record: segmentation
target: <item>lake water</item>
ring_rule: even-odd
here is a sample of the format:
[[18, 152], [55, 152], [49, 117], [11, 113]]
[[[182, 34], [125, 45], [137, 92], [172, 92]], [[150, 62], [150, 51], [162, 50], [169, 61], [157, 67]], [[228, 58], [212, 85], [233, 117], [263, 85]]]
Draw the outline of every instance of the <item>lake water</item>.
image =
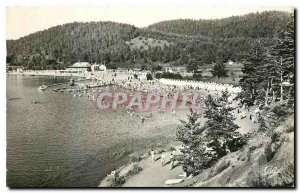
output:
[[[38, 91], [37, 87], [43, 84], [50, 84], [64, 82], [68, 82], [67, 78], [59, 77], [7, 75], [7, 126], [6, 130], [7, 148], [7, 186], [12, 187], [94, 187], [98, 185], [101, 179], [110, 172], [113, 168], [121, 165], [128, 161], [128, 154], [132, 152], [145, 150], [158, 145], [162, 146], [174, 138], [177, 123], [163, 122], [168, 118], [163, 116], [158, 116], [157, 121], [153, 122], [152, 126], [143, 128], [138, 118], [129, 118], [125, 111], [110, 113], [104, 113], [95, 108], [95, 104], [89, 101], [87, 97], [75, 97], [70, 93], [53, 92], [51, 88], [44, 92]], [[163, 130], [155, 126], [158, 121], [167, 127]]]

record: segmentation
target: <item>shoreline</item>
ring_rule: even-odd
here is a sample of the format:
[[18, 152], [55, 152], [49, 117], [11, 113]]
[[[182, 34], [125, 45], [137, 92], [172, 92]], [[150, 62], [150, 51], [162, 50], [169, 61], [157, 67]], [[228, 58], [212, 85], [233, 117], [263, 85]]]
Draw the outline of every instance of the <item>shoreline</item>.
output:
[[73, 77], [71, 76], [78, 77], [84, 77], [87, 75], [83, 75], [75, 73], [61, 73], [54, 71], [25, 71], [21, 73], [19, 72], [9, 72], [5, 74], [9, 75], [13, 75], [28, 76], [50, 76], [67, 77]]
[[[111, 171], [104, 178], [100, 180], [99, 185], [96, 187], [131, 187], [126, 184], [134, 177], [145, 169], [147, 169], [147, 165], [152, 162], [151, 153], [150, 154], [151, 149], [145, 149], [144, 150], [137, 152], [133, 152], [127, 155], [126, 156], [128, 161], [120, 166]], [[168, 143], [162, 147], [159, 147], [153, 148], [155, 152], [155, 161], [156, 163], [160, 163], [160, 152], [164, 152], [168, 157], [171, 152], [171, 149], [175, 148], [177, 152], [178, 151], [180, 146], [179, 147], [179, 142], [173, 141], [169, 143]], [[114, 175], [113, 177], [112, 172], [114, 171], [118, 173], [118, 178], [122, 179], [122, 183], [116, 185], [113, 181]], [[179, 166], [176, 170], [181, 171]], [[166, 166], [168, 163], [168, 161], [166, 161]]]
[[[121, 184], [114, 184], [112, 175], [108, 175], [100, 181], [98, 187], [157, 187], [158, 181], [160, 181], [160, 187], [182, 187], [189, 186], [193, 185], [193, 177], [182, 178], [183, 173], [184, 173], [180, 165], [169, 171], [170, 164], [166, 165], [163, 167], [159, 166], [161, 161], [159, 157], [161, 150], [165, 150], [167, 164], [169, 159], [170, 153], [172, 152], [170, 147], [174, 147], [177, 153], [175, 155], [180, 155], [180, 146], [177, 144], [181, 143], [176, 140], [172, 141], [162, 148], [153, 148], [157, 157], [155, 162], [152, 161], [150, 154], [150, 150], [146, 153], [142, 155], [140, 159], [136, 161], [132, 161], [121, 166], [115, 170], [119, 173], [118, 178], [125, 181]], [[241, 127], [237, 130], [242, 134], [251, 134], [257, 132], [258, 123], [253, 123], [249, 118], [251, 112], [246, 112], [246, 118], [240, 119], [238, 116], [234, 122]], [[152, 169], [156, 169], [162, 173], [155, 173], [160, 176], [160, 180], [155, 179], [158, 177], [156, 176], [146, 176], [150, 174]], [[180, 183], [170, 185], [166, 185], [167, 180], [174, 180], [178, 180], [183, 179]], [[138, 155], [137, 151], [132, 153], [133, 154], [127, 155], [128, 159], [134, 155]], [[145, 182], [139, 178], [148, 178], [147, 182]], [[161, 170], [156, 168], [161, 167]], [[252, 111], [255, 109], [253, 107]], [[146, 174], [142, 174], [145, 172]], [[150, 183], [153, 182], [153, 184]]]

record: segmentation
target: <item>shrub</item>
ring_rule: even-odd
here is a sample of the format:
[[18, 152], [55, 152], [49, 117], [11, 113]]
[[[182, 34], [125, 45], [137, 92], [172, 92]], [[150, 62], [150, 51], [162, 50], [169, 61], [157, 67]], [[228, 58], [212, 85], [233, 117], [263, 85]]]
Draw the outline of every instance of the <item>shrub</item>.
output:
[[176, 148], [172, 146], [170, 147], [170, 151], [176, 150]]
[[282, 122], [286, 120], [287, 116], [289, 115], [289, 111], [287, 107], [283, 104], [282, 105], [278, 105], [272, 108], [271, 109], [271, 124], [275, 127], [279, 126]]
[[244, 136], [240, 136], [236, 138], [229, 138], [226, 144], [227, 144], [227, 146], [230, 151], [230, 152], [234, 152], [240, 149], [241, 149], [241, 148], [246, 142], [246, 140]]
[[136, 164], [132, 166], [134, 167], [129, 171], [128, 175], [134, 175], [140, 173], [142, 170], [142, 168]]
[[208, 145], [208, 147], [214, 148], [213, 149], [216, 153], [214, 158], [216, 158], [214, 159], [220, 158], [226, 155], [227, 154], [226, 149], [226, 144], [221, 142], [219, 140], [215, 140], [211, 142]]
[[146, 76], [147, 80], [153, 80], [153, 78], [151, 74], [149, 73], [148, 72]]
[[137, 162], [141, 161], [141, 156], [136, 154], [135, 154], [131, 156], [130, 161], [133, 162]]
[[286, 106], [284, 105], [277, 105], [279, 106], [275, 106], [272, 110], [273, 113], [278, 117], [286, 117], [288, 112], [288, 110]]
[[195, 80], [199, 80], [197, 81], [202, 80], [202, 76], [201, 73], [194, 73], [192, 77], [194, 81]]
[[111, 187], [119, 187], [123, 185], [126, 181], [125, 177], [123, 176], [119, 176], [119, 171], [117, 171], [115, 176], [112, 182]]

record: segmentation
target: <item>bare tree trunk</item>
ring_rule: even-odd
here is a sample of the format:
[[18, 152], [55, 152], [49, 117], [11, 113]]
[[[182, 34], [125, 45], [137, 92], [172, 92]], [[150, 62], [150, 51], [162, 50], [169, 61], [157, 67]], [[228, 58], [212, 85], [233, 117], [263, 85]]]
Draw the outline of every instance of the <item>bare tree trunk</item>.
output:
[[272, 77], [271, 81], [270, 85], [271, 83], [270, 88], [270, 93], [272, 90], [272, 102], [270, 103], [274, 103], [276, 99], [275, 90], [273, 88], [273, 79]]
[[281, 73], [280, 77], [281, 75], [280, 79], [281, 83], [280, 90], [280, 102], [282, 105], [283, 101], [283, 79], [282, 64], [282, 57], [280, 58], [281, 68]]
[[272, 102], [272, 103], [275, 102], [276, 98], [275, 91], [273, 89], [272, 93], [273, 91]]
[[265, 106], [268, 106], [268, 102], [269, 88], [269, 81], [268, 79], [267, 87], [265, 91]]

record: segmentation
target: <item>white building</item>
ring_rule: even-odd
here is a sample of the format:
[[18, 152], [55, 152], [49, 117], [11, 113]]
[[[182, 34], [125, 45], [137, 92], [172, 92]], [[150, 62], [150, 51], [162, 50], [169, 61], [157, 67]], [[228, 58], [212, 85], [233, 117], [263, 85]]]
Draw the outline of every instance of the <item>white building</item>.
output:
[[77, 62], [75, 63], [71, 66], [67, 67], [66, 71], [77, 73], [75, 72], [82, 72], [91, 71], [91, 64], [88, 62]]
[[98, 64], [96, 64], [96, 63], [92, 65], [91, 68], [92, 72], [99, 71], [106, 71], [107, 69], [105, 65], [101, 64], [102, 65]]

